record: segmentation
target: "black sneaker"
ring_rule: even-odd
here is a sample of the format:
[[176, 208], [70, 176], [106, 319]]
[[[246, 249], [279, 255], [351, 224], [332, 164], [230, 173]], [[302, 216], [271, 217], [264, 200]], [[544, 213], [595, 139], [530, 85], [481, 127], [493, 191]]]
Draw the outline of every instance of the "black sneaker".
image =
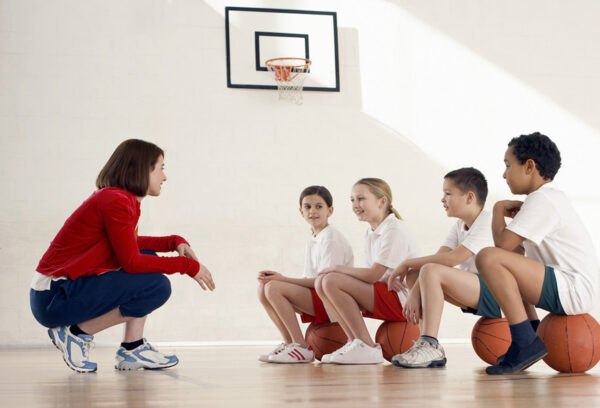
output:
[[486, 373], [491, 375], [510, 374], [519, 372], [526, 369], [547, 355], [547, 350], [542, 341], [537, 335], [535, 339], [530, 345], [522, 348], [513, 342], [504, 356], [503, 360], [497, 364], [486, 368]]

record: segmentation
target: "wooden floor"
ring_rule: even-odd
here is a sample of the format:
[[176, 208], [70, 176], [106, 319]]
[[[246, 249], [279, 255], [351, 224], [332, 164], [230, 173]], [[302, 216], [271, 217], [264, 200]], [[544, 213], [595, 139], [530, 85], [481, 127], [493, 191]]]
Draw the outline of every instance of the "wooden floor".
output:
[[450, 407], [596, 407], [600, 406], [600, 370], [598, 366], [586, 374], [557, 374], [541, 361], [523, 374], [501, 377], [489, 376], [484, 373], [485, 363], [479, 360], [468, 344], [445, 346], [449, 362], [444, 369], [403, 370], [390, 365], [370, 366], [344, 366], [315, 364], [299, 365], [279, 365], [258, 363], [256, 355], [271, 349], [267, 347], [211, 347], [174, 349], [181, 361], [177, 367], [160, 371], [119, 372], [113, 369], [114, 348], [95, 348], [91, 358], [99, 364], [98, 372], [93, 374], [79, 374], [72, 371], [64, 364], [58, 351], [53, 348], [0, 350], [0, 399], [2, 407], [209, 407], [381, 407], [387, 406]]

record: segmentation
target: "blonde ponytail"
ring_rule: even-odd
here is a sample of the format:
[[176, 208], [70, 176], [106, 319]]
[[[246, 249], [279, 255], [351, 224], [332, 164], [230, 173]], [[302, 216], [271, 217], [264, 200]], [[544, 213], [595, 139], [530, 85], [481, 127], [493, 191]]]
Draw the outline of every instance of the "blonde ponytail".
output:
[[386, 212], [388, 215], [393, 213], [395, 217], [402, 220], [402, 218], [396, 209], [393, 208], [392, 201], [392, 194], [391, 189], [387, 182], [381, 179], [377, 178], [362, 178], [355, 183], [355, 185], [359, 184], [364, 185], [368, 187], [370, 192], [375, 195], [379, 199], [385, 197], [388, 203], [388, 208]]

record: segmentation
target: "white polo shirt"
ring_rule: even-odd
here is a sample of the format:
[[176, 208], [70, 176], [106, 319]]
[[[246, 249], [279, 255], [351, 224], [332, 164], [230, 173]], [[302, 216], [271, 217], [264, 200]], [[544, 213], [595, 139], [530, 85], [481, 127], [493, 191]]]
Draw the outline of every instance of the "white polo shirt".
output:
[[[404, 221], [397, 219], [394, 214], [390, 214], [384, 220], [374, 231], [369, 228], [366, 233], [365, 240], [365, 259], [366, 267], [370, 268], [375, 262], [388, 268], [379, 281], [387, 283], [388, 277], [399, 264], [406, 259], [418, 257], [420, 252], [417, 245], [416, 240]], [[403, 289], [397, 292], [403, 306], [408, 296], [408, 289]]]
[[590, 312], [598, 296], [598, 264], [591, 239], [583, 223], [575, 211], [565, 194], [548, 183], [528, 195], [519, 211], [506, 228], [525, 238], [524, 244], [525, 255], [553, 268], [555, 272], [559, 297], [564, 310], [568, 314], [580, 314]]
[[453, 250], [461, 245], [473, 253], [474, 255], [469, 258], [462, 263], [456, 266], [459, 269], [475, 273], [478, 273], [475, 263], [475, 255], [482, 249], [486, 247], [493, 247], [494, 243], [491, 226], [492, 220], [492, 214], [484, 209], [477, 217], [469, 229], [466, 228], [464, 221], [459, 219], [450, 230], [442, 245]]
[[316, 278], [319, 272], [330, 266], [340, 265], [353, 266], [354, 262], [353, 252], [351, 246], [342, 234], [332, 226], [329, 225], [316, 236], [311, 236], [306, 245], [304, 269], [303, 278]]

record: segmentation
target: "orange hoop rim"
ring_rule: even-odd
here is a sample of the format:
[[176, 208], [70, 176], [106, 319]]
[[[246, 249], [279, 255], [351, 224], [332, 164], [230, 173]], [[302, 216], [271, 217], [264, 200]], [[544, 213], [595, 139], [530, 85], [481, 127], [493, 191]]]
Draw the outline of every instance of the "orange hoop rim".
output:
[[[307, 68], [313, 63], [310, 59], [295, 57], [280, 57], [274, 58], [265, 61], [265, 66], [276, 69], [281, 69], [290, 68], [288, 69], [297, 68]], [[289, 60], [304, 61], [306, 62], [304, 64], [288, 65], [276, 64], [273, 62], [280, 61], [291, 61]]]

